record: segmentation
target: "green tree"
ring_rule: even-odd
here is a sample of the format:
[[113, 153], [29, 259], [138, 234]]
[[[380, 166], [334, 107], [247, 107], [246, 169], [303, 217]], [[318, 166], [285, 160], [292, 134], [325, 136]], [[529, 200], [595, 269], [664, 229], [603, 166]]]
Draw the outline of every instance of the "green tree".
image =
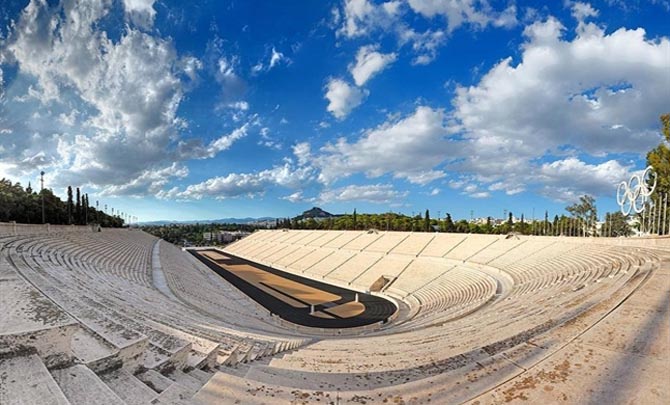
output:
[[72, 187], [68, 185], [67, 194], [67, 202], [68, 224], [72, 224], [72, 217], [74, 208], [73, 197]]
[[76, 189], [76, 193], [75, 214], [75, 223], [77, 224], [81, 224], [83, 223], [82, 218], [82, 206], [81, 195], [79, 187], [77, 187]]
[[450, 213], [448, 213], [446, 214], [445, 223], [445, 228], [446, 232], [454, 232], [455, 230], [455, 226], [451, 216]]
[[607, 213], [606, 216], [605, 221], [601, 229], [601, 233], [604, 236], [620, 237], [621, 236], [629, 236], [632, 232], [632, 228], [628, 223], [626, 217], [619, 211], [612, 213]]
[[424, 230], [425, 232], [429, 232], [433, 229], [431, 229], [431, 225], [430, 214], [428, 209], [427, 208], [425, 212], [424, 225]]
[[597, 219], [597, 209], [595, 205], [595, 199], [591, 196], [585, 195], [580, 197], [579, 202], [572, 204], [565, 209], [575, 217], [576, 221], [576, 226], [580, 227], [582, 231], [582, 237], [592, 233]]
[[[652, 195], [652, 199], [655, 205], [664, 207], [666, 198], [670, 200], [670, 113], [662, 114], [660, 118], [664, 140], [655, 148], [650, 151], [647, 155], [647, 165], [653, 166], [656, 175], [650, 179], [653, 183], [654, 179], [657, 183], [655, 192]], [[670, 207], [661, 217], [670, 218]], [[665, 228], [662, 233], [667, 233], [667, 225]]]

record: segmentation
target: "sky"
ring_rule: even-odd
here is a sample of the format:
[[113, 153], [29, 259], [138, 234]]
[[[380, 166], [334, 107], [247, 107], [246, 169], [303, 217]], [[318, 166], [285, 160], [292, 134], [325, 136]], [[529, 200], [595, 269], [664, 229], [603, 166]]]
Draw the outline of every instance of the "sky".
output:
[[45, 186], [62, 196], [69, 184], [89, 193], [89, 199], [145, 221], [211, 219], [230, 217], [292, 217], [315, 205], [331, 212], [385, 212], [449, 214], [456, 218], [500, 216], [509, 211], [527, 218], [559, 214], [583, 193], [595, 196], [600, 213], [616, 210], [615, 185], [645, 167], [645, 153], [662, 141], [658, 116], [670, 110], [670, 2], [663, 0], [551, 1], [494, 0], [296, 1], [49, 0], [3, 1], [0, 11], [0, 176], [37, 187], [41, 170], [45, 172]]

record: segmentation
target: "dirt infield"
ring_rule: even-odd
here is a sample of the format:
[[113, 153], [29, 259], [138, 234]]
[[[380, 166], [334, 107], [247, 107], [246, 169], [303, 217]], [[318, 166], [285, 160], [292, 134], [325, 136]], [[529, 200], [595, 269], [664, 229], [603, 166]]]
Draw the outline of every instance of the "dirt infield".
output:
[[[285, 320], [304, 326], [326, 328], [346, 328], [362, 326], [386, 320], [398, 309], [393, 303], [380, 297], [353, 291], [284, 272], [214, 250], [188, 251], [222, 277], [273, 313]], [[358, 293], [358, 302], [355, 300]]]

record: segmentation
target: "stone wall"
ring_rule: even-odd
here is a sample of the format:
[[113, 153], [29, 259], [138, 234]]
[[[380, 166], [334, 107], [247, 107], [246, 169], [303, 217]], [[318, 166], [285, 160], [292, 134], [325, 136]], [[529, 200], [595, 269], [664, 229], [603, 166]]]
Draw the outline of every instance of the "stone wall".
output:
[[0, 221], [0, 236], [15, 235], [34, 235], [49, 234], [70, 233], [74, 232], [78, 233], [89, 232], [93, 232], [98, 230], [98, 225], [62, 225], [40, 224], [22, 224], [13, 222], [5, 223]]

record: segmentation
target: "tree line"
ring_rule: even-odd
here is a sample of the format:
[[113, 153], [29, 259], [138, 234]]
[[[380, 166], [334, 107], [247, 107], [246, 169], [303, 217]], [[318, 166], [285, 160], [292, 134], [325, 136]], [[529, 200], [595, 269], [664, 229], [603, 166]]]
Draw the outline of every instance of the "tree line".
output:
[[63, 201], [49, 189], [43, 189], [38, 192], [32, 189], [30, 182], [26, 188], [22, 187], [20, 183], [12, 183], [9, 179], [1, 178], [0, 183], [0, 222], [9, 222], [14, 221], [19, 223], [36, 224], [43, 224], [42, 200], [44, 204], [44, 222], [56, 225], [83, 225], [93, 223], [97, 223], [104, 227], [124, 227], [124, 219], [117, 215], [109, 215], [91, 206], [88, 194], [82, 194], [80, 189], [76, 187], [76, 198], [72, 188], [68, 186], [67, 200]]
[[461, 219], [454, 222], [450, 213], [446, 214], [444, 218], [431, 218], [430, 211], [426, 210], [424, 215], [419, 214], [412, 216], [391, 212], [379, 214], [360, 214], [356, 212], [319, 220], [312, 218], [303, 219], [291, 218], [277, 219], [275, 227], [288, 229], [331, 230], [367, 230], [372, 229], [384, 231], [466, 233], [487, 234], [505, 234], [514, 233], [526, 235], [567, 236], [629, 236], [632, 230], [625, 217], [619, 212], [606, 214], [605, 220], [598, 233], [596, 229], [597, 212], [594, 197], [582, 196], [580, 201], [565, 208], [571, 216], [565, 215], [550, 217], [546, 210], [543, 219], [526, 219], [524, 214], [517, 220], [511, 211], [504, 222], [495, 221], [491, 216], [481, 223]]
[[245, 224], [218, 224], [214, 223], [208, 224], [203, 224], [197, 223], [195, 224], [186, 224], [146, 225], [141, 227], [142, 230], [171, 243], [178, 245], [183, 245], [190, 244], [198, 246], [210, 243], [204, 239], [204, 233], [210, 232], [215, 233], [221, 231], [233, 231], [252, 232], [259, 227]]

